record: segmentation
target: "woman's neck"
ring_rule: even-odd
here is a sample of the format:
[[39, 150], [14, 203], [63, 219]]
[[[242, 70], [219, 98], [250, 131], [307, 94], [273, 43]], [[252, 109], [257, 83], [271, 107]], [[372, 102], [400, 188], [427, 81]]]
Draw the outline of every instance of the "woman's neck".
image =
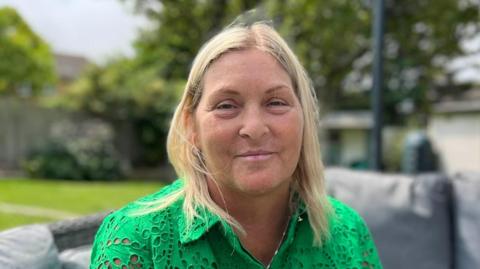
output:
[[248, 226], [252, 225], [261, 224], [262, 222], [269, 223], [271, 228], [272, 221], [278, 220], [282, 220], [287, 216], [290, 209], [290, 189], [289, 184], [285, 184], [268, 193], [260, 194], [248, 194], [233, 190], [215, 183], [211, 180], [208, 180], [208, 188], [211, 196], [215, 203], [222, 208], [244, 226]]
[[232, 191], [227, 188], [220, 189], [215, 183], [209, 181], [209, 190], [213, 200], [241, 224], [246, 233], [245, 235], [236, 230], [243, 247], [265, 265], [269, 263], [282, 240], [287, 227], [289, 218], [291, 214], [290, 201], [290, 191], [289, 186], [283, 186], [274, 192], [263, 195], [248, 195]]

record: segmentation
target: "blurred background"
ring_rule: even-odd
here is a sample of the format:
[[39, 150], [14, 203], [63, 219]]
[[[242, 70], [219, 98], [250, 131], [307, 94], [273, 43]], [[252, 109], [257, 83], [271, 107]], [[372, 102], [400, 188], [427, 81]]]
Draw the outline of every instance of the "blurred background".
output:
[[[337, 0], [267, 0], [259, 1], [237, 0], [170, 1], [146, 0], [0, 0], [0, 230], [22, 224], [51, 221], [114, 209], [140, 196], [154, 191], [175, 178], [166, 156], [165, 142], [171, 116], [182, 92], [193, 57], [206, 40], [239, 16], [270, 20], [287, 40], [307, 70], [315, 86], [321, 109], [321, 138], [323, 158], [327, 166], [340, 166], [364, 170], [370, 169], [371, 141], [373, 122], [371, 103], [373, 53], [372, 48], [373, 1], [368, 0], [343, 1]], [[382, 172], [412, 174], [429, 171], [451, 174], [461, 171], [480, 172], [480, 7], [478, 0], [408, 0], [398, 1], [386, 0], [385, 4], [383, 82]]]

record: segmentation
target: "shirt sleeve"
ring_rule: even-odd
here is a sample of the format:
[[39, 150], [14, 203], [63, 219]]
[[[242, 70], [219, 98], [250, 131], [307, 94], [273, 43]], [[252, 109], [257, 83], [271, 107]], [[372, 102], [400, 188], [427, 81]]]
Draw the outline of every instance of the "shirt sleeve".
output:
[[90, 269], [115, 268], [125, 269], [130, 268], [145, 268], [143, 269], [153, 268], [148, 243], [148, 238], [142, 237], [141, 221], [141, 217], [132, 217], [118, 211], [106, 217], [96, 234], [94, 243], [92, 249]]
[[383, 269], [375, 244], [371, 234], [365, 222], [359, 214], [354, 209], [343, 203], [337, 200], [330, 198], [335, 213], [331, 223], [332, 241], [334, 241], [336, 255], [335, 257], [340, 268], [350, 268], [350, 266], [361, 269]]
[[377, 250], [374, 241], [370, 232], [366, 224], [362, 218], [358, 214], [354, 214], [356, 215], [357, 223], [356, 225], [358, 233], [358, 249], [360, 256], [362, 260], [361, 262], [362, 268], [372, 268], [379, 269], [383, 268], [379, 258]]

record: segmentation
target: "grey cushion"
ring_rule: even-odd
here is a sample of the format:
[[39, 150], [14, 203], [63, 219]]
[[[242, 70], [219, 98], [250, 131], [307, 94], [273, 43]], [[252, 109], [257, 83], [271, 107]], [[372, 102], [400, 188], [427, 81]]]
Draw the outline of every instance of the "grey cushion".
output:
[[56, 247], [55, 247], [52, 236], [49, 229], [43, 225], [29, 225], [0, 232], [0, 268], [5, 269], [59, 269], [61, 268]]
[[446, 178], [439, 176], [432, 176], [411, 177], [407, 176], [379, 174], [371, 172], [361, 172], [342, 169], [327, 169], [326, 174], [328, 193], [346, 203], [358, 211], [365, 220], [371, 231], [378, 249], [381, 260], [385, 268], [448, 269], [453, 264], [451, 239], [452, 235], [450, 221], [451, 212], [449, 202], [450, 194], [450, 186]]
[[91, 250], [91, 245], [86, 245], [88, 246], [84, 246], [66, 250], [60, 253], [60, 260], [62, 264], [62, 269], [89, 269]]
[[456, 268], [463, 269], [480, 268], [480, 173], [464, 173], [462, 174], [458, 174], [453, 177], [454, 200], [455, 230], [455, 237], [456, 241], [455, 250], [455, 258]]

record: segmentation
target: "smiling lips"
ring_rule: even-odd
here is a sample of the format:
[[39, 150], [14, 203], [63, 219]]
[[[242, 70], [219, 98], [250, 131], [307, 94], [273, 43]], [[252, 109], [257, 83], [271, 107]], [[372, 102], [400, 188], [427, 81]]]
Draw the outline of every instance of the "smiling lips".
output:
[[275, 152], [259, 150], [261, 151], [248, 151], [244, 153], [238, 155], [235, 157], [241, 158], [245, 160], [252, 161], [260, 161], [269, 159], [274, 153]]

